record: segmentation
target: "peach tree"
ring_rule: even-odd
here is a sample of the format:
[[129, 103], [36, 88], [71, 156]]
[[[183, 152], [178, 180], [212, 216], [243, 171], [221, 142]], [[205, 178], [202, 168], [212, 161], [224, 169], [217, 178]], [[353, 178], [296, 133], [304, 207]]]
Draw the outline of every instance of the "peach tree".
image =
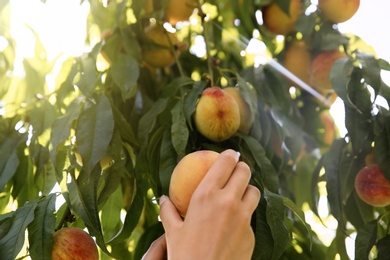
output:
[[[159, 216], [158, 198], [168, 191], [171, 173], [178, 161], [190, 152], [203, 149], [221, 151], [230, 148], [239, 151], [252, 172], [251, 183], [261, 189], [262, 197], [251, 221], [257, 242], [252, 259], [309, 259], [348, 258], [345, 239], [355, 233], [355, 259], [382, 258], [389, 255], [389, 206], [378, 207], [365, 203], [356, 193], [354, 181], [359, 170], [366, 166], [368, 158], [382, 170], [386, 180], [390, 180], [390, 135], [389, 88], [381, 78], [381, 71], [390, 71], [390, 63], [376, 56], [360, 37], [341, 34], [334, 19], [330, 19], [326, 12], [331, 6], [319, 8], [308, 0], [190, 0], [186, 1], [164, 0], [113, 1], [89, 1], [90, 10], [87, 21], [88, 35], [85, 44], [92, 48], [80, 56], [63, 58], [58, 71], [58, 60], [48, 60], [38, 34], [31, 28], [36, 40], [34, 57], [23, 59], [24, 77], [14, 75], [16, 46], [10, 33], [9, 2], [0, 2], [1, 21], [0, 36], [8, 43], [0, 54], [0, 249], [2, 259], [50, 259], [54, 232], [66, 226], [85, 228], [96, 240], [102, 259], [140, 259], [153, 240], [164, 232]], [[227, 140], [211, 141], [199, 132], [194, 122], [198, 99], [204, 90], [213, 86], [238, 88], [255, 120], [248, 131], [239, 130]], [[320, 226], [323, 219], [333, 218], [338, 225], [328, 245], [316, 228], [308, 223], [307, 212], [311, 212]], [[337, 97], [344, 103], [346, 135], [341, 137], [328, 109]], [[56, 70], [53, 90], [48, 88], [47, 76]], [[297, 54], [287, 50], [296, 44], [306, 46]], [[288, 31], [274, 31], [274, 26], [287, 28], [283, 22], [291, 24]], [[330, 211], [327, 217], [318, 213], [325, 208]], [[335, 51], [342, 54], [336, 57], [327, 54]], [[286, 66], [293, 75], [289, 74], [280, 65]], [[321, 55], [320, 62], [313, 62]]]

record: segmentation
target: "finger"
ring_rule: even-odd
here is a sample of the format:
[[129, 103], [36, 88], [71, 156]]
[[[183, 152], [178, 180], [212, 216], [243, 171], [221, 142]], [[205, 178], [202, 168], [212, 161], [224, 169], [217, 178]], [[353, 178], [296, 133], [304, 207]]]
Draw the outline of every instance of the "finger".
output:
[[239, 153], [233, 150], [229, 149], [222, 152], [217, 158], [199, 185], [199, 189], [204, 189], [217, 187], [218, 188], [223, 188], [226, 184], [232, 173], [238, 161], [239, 157]]
[[247, 188], [250, 179], [251, 173], [249, 166], [245, 163], [243, 162], [239, 162], [236, 166], [233, 172], [224, 189], [228, 190], [229, 193], [239, 196], [240, 200], [242, 198]]
[[161, 236], [152, 243], [148, 250], [144, 255], [142, 258], [142, 260], [160, 260], [167, 259], [167, 246], [166, 241], [165, 234], [164, 234]]
[[166, 233], [175, 232], [175, 231], [183, 222], [180, 216], [180, 215], [175, 207], [168, 197], [163, 195], [160, 199], [159, 201], [160, 207], [160, 217], [164, 227]]
[[252, 212], [255, 210], [259, 203], [261, 196], [260, 190], [254, 186], [252, 185], [248, 185], [243, 196], [243, 200], [242, 198], [243, 203], [250, 212]]

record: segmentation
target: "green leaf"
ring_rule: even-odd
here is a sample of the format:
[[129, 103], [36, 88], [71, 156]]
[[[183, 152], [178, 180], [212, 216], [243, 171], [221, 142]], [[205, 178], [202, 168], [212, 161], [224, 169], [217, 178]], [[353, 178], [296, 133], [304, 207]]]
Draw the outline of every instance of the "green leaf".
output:
[[114, 120], [115, 122], [115, 126], [119, 132], [122, 139], [127, 142], [135, 146], [139, 146], [139, 141], [135, 135], [132, 127], [125, 118], [121, 111], [115, 106], [112, 106]]
[[122, 194], [121, 188], [119, 186], [108, 198], [104, 206], [101, 211], [101, 222], [104, 233], [108, 233], [112, 231], [117, 226], [120, 221], [120, 215], [123, 203]]
[[282, 198], [278, 195], [267, 190], [264, 190], [263, 194], [264, 198], [267, 202], [267, 211], [266, 209], [267, 222], [271, 230], [272, 235], [274, 242], [274, 248], [271, 260], [272, 259], [278, 259], [282, 254], [286, 248], [290, 241], [289, 233], [286, 226], [284, 222], [284, 207]]
[[178, 157], [173, 146], [173, 137], [169, 131], [165, 131], [161, 142], [161, 146], [159, 151], [158, 151], [160, 155], [160, 159], [158, 171], [159, 179], [161, 184], [162, 190], [162, 194], [169, 194], [169, 187], [171, 175], [178, 161], [179, 155]]
[[386, 259], [388, 258], [390, 254], [390, 250], [389, 246], [390, 242], [390, 236], [389, 234], [379, 240], [376, 245], [377, 249], [378, 252], [377, 257], [378, 260], [382, 259]]
[[113, 80], [118, 86], [121, 91], [123, 100], [129, 99], [135, 95], [137, 88], [137, 81], [140, 73], [138, 64], [136, 60], [130, 55], [120, 54], [114, 62], [111, 67], [111, 72]]
[[373, 55], [365, 53], [366, 52], [356, 52], [356, 57], [358, 61], [362, 64], [362, 70], [364, 79], [367, 83], [369, 85], [375, 90], [375, 94], [377, 94], [382, 84], [381, 73], [381, 69], [379, 64], [377, 60]]
[[101, 170], [100, 165], [98, 165], [89, 173], [81, 171], [77, 181], [72, 178], [68, 181], [67, 185], [68, 189], [68, 198], [71, 207], [81, 218], [83, 220], [91, 235], [96, 237], [96, 241], [100, 248], [109, 255], [109, 253], [106, 248], [102, 232], [101, 225], [98, 212], [97, 193], [97, 187], [100, 176]]
[[364, 226], [358, 229], [357, 232], [356, 240], [355, 245], [355, 259], [358, 260], [364, 260], [368, 259], [371, 249], [374, 245], [377, 238], [377, 220], [372, 220], [374, 221], [369, 222]]
[[180, 158], [184, 157], [187, 144], [189, 136], [189, 132], [186, 124], [186, 120], [183, 111], [183, 103], [181, 99], [179, 102], [177, 102], [171, 111], [172, 117], [172, 126], [171, 128], [172, 144], [178, 156], [178, 158]]
[[32, 259], [40, 259], [44, 260], [46, 259], [51, 260], [51, 252], [53, 241], [53, 232], [55, 228], [55, 216], [54, 214], [55, 210], [56, 194], [51, 194], [39, 201], [37, 206], [35, 210], [35, 216], [33, 221], [28, 225], [29, 243], [29, 251]]
[[83, 166], [87, 174], [91, 171], [96, 164], [102, 159], [112, 138], [114, 129], [114, 123], [113, 114], [110, 102], [106, 96], [101, 96], [96, 105], [92, 105], [81, 112], [78, 122], [76, 132], [76, 141], [78, 149], [83, 161]]
[[203, 81], [198, 81], [200, 82], [195, 82], [192, 89], [189, 93], [185, 98], [184, 103], [184, 107], [183, 107], [186, 120], [191, 130], [193, 129], [192, 122], [192, 116], [194, 113], [196, 109], [196, 105], [201, 94], [206, 87], [207, 83]]
[[381, 168], [386, 178], [390, 180], [390, 159], [389, 161], [390, 155], [390, 112], [385, 109], [380, 109], [380, 111], [375, 118], [374, 123], [374, 138], [375, 144], [374, 151], [375, 157]]
[[66, 113], [58, 118], [54, 121], [51, 127], [51, 144], [52, 142], [51, 158], [55, 166], [57, 164], [56, 160], [57, 148], [61, 143], [69, 138], [70, 133], [74, 120], [79, 116], [81, 107], [80, 101], [77, 99], [71, 103], [67, 109]]
[[2, 256], [2, 260], [14, 260], [22, 248], [24, 244], [25, 236], [25, 232], [27, 227], [34, 219], [34, 212], [38, 202], [34, 201], [35, 202], [26, 202], [23, 206], [18, 208], [15, 212], [12, 217], [12, 221], [11, 226], [8, 231], [4, 236], [0, 238], [0, 251]]
[[0, 192], [2, 191], [7, 183], [13, 176], [19, 164], [18, 151], [17, 153], [18, 146], [22, 141], [26, 141], [27, 135], [19, 135], [15, 134], [8, 137], [0, 146]]
[[143, 256], [149, 248], [152, 243], [159, 237], [163, 234], [164, 234], [164, 229], [161, 222], [157, 222], [157, 223], [147, 229], [142, 235], [139, 240], [137, 248], [135, 250], [134, 255], [134, 259], [142, 259]]
[[343, 58], [335, 61], [331, 68], [330, 75], [333, 89], [337, 94], [344, 102], [344, 104], [350, 106], [354, 107], [348, 96], [348, 84], [349, 84], [353, 68], [354, 68], [353, 64], [351, 60], [347, 58]]
[[77, 59], [79, 64], [80, 79], [79, 80], [76, 84], [82, 92], [85, 95], [90, 98], [92, 97], [93, 91], [95, 89], [96, 83], [98, 79], [97, 77], [98, 75], [96, 69], [96, 62], [95, 60], [92, 56], [85, 54], [83, 55]]
[[259, 204], [255, 211], [254, 221], [255, 233], [255, 245], [253, 254], [252, 259], [271, 259], [274, 249], [274, 241], [273, 237], [272, 232], [268, 223], [267, 222], [267, 214], [266, 216], [267, 209], [267, 205], [266, 201], [263, 196], [262, 196]]
[[36, 103], [36, 107], [31, 111], [30, 117], [30, 121], [33, 128], [33, 140], [37, 138], [39, 136], [48, 128], [49, 128], [56, 118], [56, 111], [53, 106], [48, 100], [44, 99], [39, 102]]

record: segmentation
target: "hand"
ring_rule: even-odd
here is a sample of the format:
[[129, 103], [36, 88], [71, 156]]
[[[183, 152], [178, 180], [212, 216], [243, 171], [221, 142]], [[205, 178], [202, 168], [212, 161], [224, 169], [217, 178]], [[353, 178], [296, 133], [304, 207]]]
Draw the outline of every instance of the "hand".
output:
[[192, 196], [185, 220], [183, 220], [168, 197], [164, 196], [160, 197], [160, 215], [165, 231], [168, 255], [168, 259], [172, 260], [209, 259], [251, 259], [254, 247], [254, 234], [250, 225], [251, 217], [260, 200], [260, 191], [255, 187], [248, 184], [251, 174], [248, 165], [243, 162], [238, 162], [239, 154], [232, 150], [226, 150], [220, 154]]
[[154, 241], [149, 248], [142, 258], [142, 260], [166, 260], [167, 258], [167, 250], [166, 243], [165, 234], [164, 234]]

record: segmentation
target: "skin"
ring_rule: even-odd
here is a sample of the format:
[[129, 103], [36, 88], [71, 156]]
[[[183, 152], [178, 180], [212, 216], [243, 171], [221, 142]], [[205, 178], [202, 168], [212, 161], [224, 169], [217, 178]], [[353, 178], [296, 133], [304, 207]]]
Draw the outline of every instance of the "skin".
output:
[[148, 257], [153, 255], [154, 259], [164, 259], [165, 254], [164, 245], [166, 241], [167, 255], [169, 260], [184, 259], [188, 260], [197, 259], [211, 260], [216, 259], [236, 260], [250, 259], [254, 248], [254, 234], [250, 225], [251, 217], [260, 200], [260, 191], [255, 187], [248, 184], [251, 174], [248, 165], [242, 162], [238, 162], [239, 154], [232, 150], [226, 150], [220, 154], [193, 194], [186, 217], [184, 221], [168, 197], [164, 196], [160, 197], [160, 215], [165, 231], [165, 242], [163, 238], [156, 240], [145, 255], [143, 259], [153, 259]]

